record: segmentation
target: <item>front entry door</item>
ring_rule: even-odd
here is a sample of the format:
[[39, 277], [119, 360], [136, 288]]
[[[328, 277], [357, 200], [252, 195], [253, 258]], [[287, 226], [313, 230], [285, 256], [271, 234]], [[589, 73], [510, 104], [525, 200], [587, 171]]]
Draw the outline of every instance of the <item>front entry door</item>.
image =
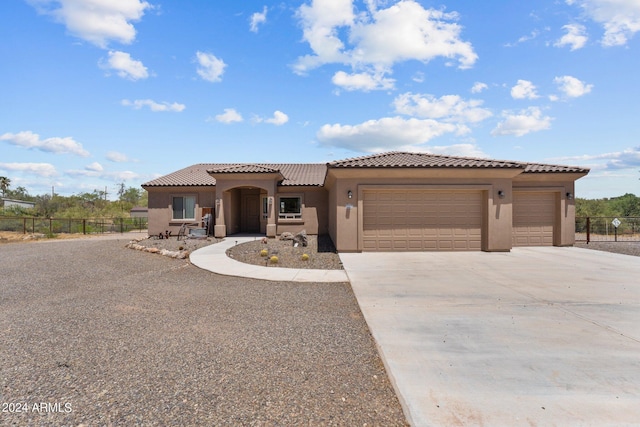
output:
[[248, 233], [260, 233], [260, 201], [259, 194], [246, 194], [242, 196], [241, 217], [241, 231]]

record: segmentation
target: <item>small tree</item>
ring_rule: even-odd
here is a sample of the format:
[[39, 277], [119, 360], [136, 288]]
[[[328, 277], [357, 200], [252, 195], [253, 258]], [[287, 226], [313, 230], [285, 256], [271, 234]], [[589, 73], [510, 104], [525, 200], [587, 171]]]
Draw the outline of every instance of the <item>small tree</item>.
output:
[[9, 189], [11, 181], [10, 179], [4, 176], [0, 176], [0, 189], [2, 192], [2, 196], [5, 197], [6, 191]]

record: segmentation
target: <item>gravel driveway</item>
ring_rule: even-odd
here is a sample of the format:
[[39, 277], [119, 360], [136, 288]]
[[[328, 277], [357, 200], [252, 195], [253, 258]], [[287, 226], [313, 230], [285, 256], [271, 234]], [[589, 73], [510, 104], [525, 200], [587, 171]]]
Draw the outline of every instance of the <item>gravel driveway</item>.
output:
[[279, 283], [220, 276], [198, 269], [185, 261], [124, 249], [125, 240], [77, 240], [22, 244], [0, 245], [0, 425], [405, 425], [405, 419], [349, 284]]

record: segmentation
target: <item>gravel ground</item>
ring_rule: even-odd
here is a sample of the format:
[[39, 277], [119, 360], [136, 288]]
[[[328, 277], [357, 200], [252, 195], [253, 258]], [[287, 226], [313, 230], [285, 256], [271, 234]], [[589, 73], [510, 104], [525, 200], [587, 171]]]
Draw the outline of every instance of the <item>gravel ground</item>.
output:
[[[268, 263], [269, 257], [273, 255], [278, 257], [277, 267], [305, 269], [343, 269], [341, 261], [329, 236], [323, 235], [320, 236], [308, 235], [308, 247], [299, 246], [294, 248], [292, 241], [273, 238], [267, 239], [267, 243], [262, 243], [262, 239], [234, 246], [226, 252], [230, 257], [238, 261], [256, 265], [274, 265]], [[260, 253], [262, 249], [267, 249], [268, 253], [268, 257], [262, 257]], [[301, 258], [304, 253], [310, 257], [305, 261]], [[234, 239], [231, 235], [228, 239]]]
[[[343, 269], [341, 261], [331, 240], [328, 235], [308, 235], [308, 247], [299, 246], [294, 248], [292, 241], [275, 238], [268, 238], [265, 245], [259, 237], [255, 241], [237, 245], [228, 250], [227, 254], [232, 258], [238, 261], [250, 264], [265, 266], [274, 265], [278, 267], [305, 269]], [[217, 243], [218, 239], [211, 237], [204, 239], [188, 239], [179, 241], [174, 236], [169, 239], [160, 239], [150, 238], [139, 241], [138, 245], [151, 248], [165, 249], [169, 251], [185, 251], [189, 253], [204, 246]], [[268, 263], [270, 255], [275, 255], [279, 258], [277, 264]], [[267, 248], [268, 257], [261, 257], [260, 251]], [[308, 260], [302, 260], [303, 253], [309, 256]], [[225, 238], [233, 241], [233, 236], [229, 236]]]
[[605, 251], [610, 252], [635, 256], [640, 256], [640, 242], [631, 242], [627, 241], [623, 242], [593, 242], [593, 241], [588, 244], [585, 242], [576, 242], [575, 246], [577, 247], [595, 250]]
[[349, 284], [269, 282], [219, 276], [178, 260], [123, 248], [127, 240], [85, 240], [2, 245], [0, 261], [0, 425], [378, 425], [385, 426], [407, 424]]

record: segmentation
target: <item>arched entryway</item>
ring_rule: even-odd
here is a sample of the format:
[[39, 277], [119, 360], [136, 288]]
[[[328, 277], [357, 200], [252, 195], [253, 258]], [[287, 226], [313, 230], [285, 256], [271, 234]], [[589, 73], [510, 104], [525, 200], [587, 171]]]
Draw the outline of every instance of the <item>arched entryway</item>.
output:
[[268, 195], [267, 190], [259, 187], [249, 186], [235, 187], [226, 191], [224, 195], [226, 209], [225, 218], [226, 228], [227, 234], [246, 233], [266, 233], [268, 221], [267, 199]]

